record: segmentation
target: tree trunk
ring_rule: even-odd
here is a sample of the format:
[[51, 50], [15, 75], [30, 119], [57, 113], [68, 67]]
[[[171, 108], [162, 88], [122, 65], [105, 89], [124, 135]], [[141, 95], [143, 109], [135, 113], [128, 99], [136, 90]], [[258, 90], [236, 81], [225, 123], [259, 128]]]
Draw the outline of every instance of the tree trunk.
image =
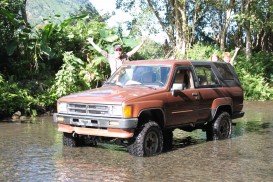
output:
[[189, 38], [188, 27], [186, 12], [186, 0], [180, 0], [179, 7], [178, 5], [179, 11], [179, 12], [181, 15], [181, 20], [183, 20], [179, 23], [182, 24], [182, 29], [179, 30], [182, 31], [178, 34], [181, 36], [181, 54], [184, 56], [186, 53], [187, 48], [188, 48], [187, 46]]
[[[245, 44], [246, 48], [246, 57], [248, 61], [251, 57], [252, 53], [252, 40], [251, 36], [250, 23], [248, 19], [244, 24], [244, 27], [246, 35], [246, 43], [245, 41], [246, 45]], [[243, 13], [248, 15], [249, 17], [250, 15], [250, 1], [248, 0], [242, 2], [242, 7]]]
[[257, 51], [263, 51], [271, 53], [273, 52], [273, 33], [271, 24], [272, 20], [272, 13], [268, 12], [266, 15], [266, 19], [265, 20], [264, 25], [261, 29], [259, 33], [257, 35], [257, 40], [255, 46], [256, 46], [255, 49]]
[[234, 0], [230, 0], [228, 5], [227, 9], [224, 14], [225, 18], [223, 24], [223, 25], [220, 35], [220, 47], [221, 51], [225, 51], [226, 43], [226, 36], [228, 28], [230, 24], [231, 18], [231, 13], [234, 7], [235, 0], [234, 2]]
[[28, 22], [26, 10], [26, 6], [27, 0], [24, 0], [21, 7], [21, 11], [22, 17], [26, 26], [29, 27], [30, 25]]
[[170, 42], [175, 44], [175, 38], [173, 33], [172, 30], [165, 26], [165, 24], [164, 24], [162, 19], [160, 17], [159, 13], [154, 7], [151, 1], [152, 0], [147, 0], [147, 2], [149, 6], [149, 7], [156, 17], [158, 19], [159, 23], [164, 31], [165, 31], [170, 41]]
[[[160, 18], [159, 11], [154, 8], [153, 3], [151, 0], [147, 0], [147, 2], [150, 8], [157, 18], [160, 24], [163, 29], [167, 34], [171, 42], [175, 43], [175, 49], [181, 54], [179, 55], [185, 56], [186, 54], [187, 49], [190, 48], [191, 44], [190, 44], [192, 39], [193, 40], [192, 36], [194, 36], [194, 32], [190, 33], [190, 29], [189, 27], [186, 9], [186, 4], [187, 0], [168, 0], [169, 5], [172, 7], [173, 23], [175, 25], [173, 29], [172, 28], [172, 32], [170, 26], [166, 25], [163, 20], [163, 19]], [[194, 25], [192, 30], [193, 32], [194, 30]]]
[[248, 61], [251, 57], [252, 53], [252, 45], [251, 36], [250, 27], [246, 27], [248, 28], [245, 28], [246, 34], [246, 57]]
[[220, 49], [221, 51], [225, 51], [226, 37], [226, 31], [224, 27], [223, 29], [225, 30], [222, 30], [220, 37]]

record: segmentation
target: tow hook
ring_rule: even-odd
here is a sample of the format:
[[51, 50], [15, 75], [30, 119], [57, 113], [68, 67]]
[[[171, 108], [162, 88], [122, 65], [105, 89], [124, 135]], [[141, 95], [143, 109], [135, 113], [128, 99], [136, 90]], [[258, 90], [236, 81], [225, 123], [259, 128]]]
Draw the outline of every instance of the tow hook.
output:
[[72, 137], [75, 137], [73, 138], [77, 137], [77, 133], [75, 132], [73, 132], [72, 135]]

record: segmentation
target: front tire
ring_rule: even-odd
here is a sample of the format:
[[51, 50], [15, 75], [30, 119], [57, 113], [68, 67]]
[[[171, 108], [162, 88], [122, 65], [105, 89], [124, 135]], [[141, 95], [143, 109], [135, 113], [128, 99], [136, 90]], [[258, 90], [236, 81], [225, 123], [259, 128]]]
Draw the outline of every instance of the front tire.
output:
[[220, 140], [230, 138], [231, 134], [231, 126], [232, 124], [230, 116], [227, 112], [221, 112], [223, 113], [219, 114], [217, 118], [213, 122], [209, 124], [206, 132], [208, 141], [209, 140]]
[[130, 154], [136, 156], [151, 156], [156, 155], [162, 152], [163, 146], [163, 138], [162, 131], [158, 124], [156, 122], [150, 121], [141, 126], [139, 132], [136, 132], [134, 137], [133, 137], [129, 143], [128, 147], [127, 147]]
[[77, 147], [81, 145], [82, 143], [82, 142], [78, 136], [73, 137], [72, 133], [65, 133], [64, 131], [63, 136], [63, 145], [66, 146], [73, 147]]

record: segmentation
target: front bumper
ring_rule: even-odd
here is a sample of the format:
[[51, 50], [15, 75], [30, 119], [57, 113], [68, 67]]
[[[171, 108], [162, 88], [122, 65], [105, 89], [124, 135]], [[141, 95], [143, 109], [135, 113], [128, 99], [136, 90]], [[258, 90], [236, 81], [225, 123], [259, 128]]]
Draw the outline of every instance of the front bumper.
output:
[[137, 127], [138, 118], [130, 118], [126, 119], [122, 118], [100, 117], [87, 116], [83, 115], [84, 116], [76, 115], [64, 114], [54, 113], [53, 118], [54, 122], [59, 123], [67, 124], [77, 126], [87, 127], [106, 128], [113, 128], [128, 129], [132, 129]]
[[129, 138], [133, 137], [134, 133], [134, 130], [132, 129], [119, 129], [109, 128], [105, 129], [91, 128], [77, 127], [69, 125], [63, 124], [58, 124], [58, 131], [68, 133], [75, 133], [81, 135], [87, 135], [104, 137], [123, 138]]
[[137, 127], [138, 119], [136, 118], [127, 118], [129, 119], [121, 118], [99, 117], [74, 115], [54, 113], [53, 118], [54, 122], [58, 123], [58, 131], [70, 133], [75, 133], [83, 135], [102, 136], [106, 137], [129, 138], [133, 136], [133, 132], [136, 127]]

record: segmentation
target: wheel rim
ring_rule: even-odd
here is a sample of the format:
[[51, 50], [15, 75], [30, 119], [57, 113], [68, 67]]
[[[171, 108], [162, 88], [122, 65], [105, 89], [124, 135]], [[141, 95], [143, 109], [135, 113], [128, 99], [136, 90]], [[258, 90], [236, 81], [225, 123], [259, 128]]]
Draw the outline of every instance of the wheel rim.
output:
[[151, 155], [156, 153], [158, 149], [159, 143], [159, 141], [157, 133], [154, 131], [150, 131], [145, 138], [144, 147], [144, 148], [146, 155]]
[[230, 127], [231, 129], [229, 118], [225, 117], [226, 118], [223, 118], [222, 122], [220, 122], [219, 130], [220, 138], [228, 138], [230, 135]]

